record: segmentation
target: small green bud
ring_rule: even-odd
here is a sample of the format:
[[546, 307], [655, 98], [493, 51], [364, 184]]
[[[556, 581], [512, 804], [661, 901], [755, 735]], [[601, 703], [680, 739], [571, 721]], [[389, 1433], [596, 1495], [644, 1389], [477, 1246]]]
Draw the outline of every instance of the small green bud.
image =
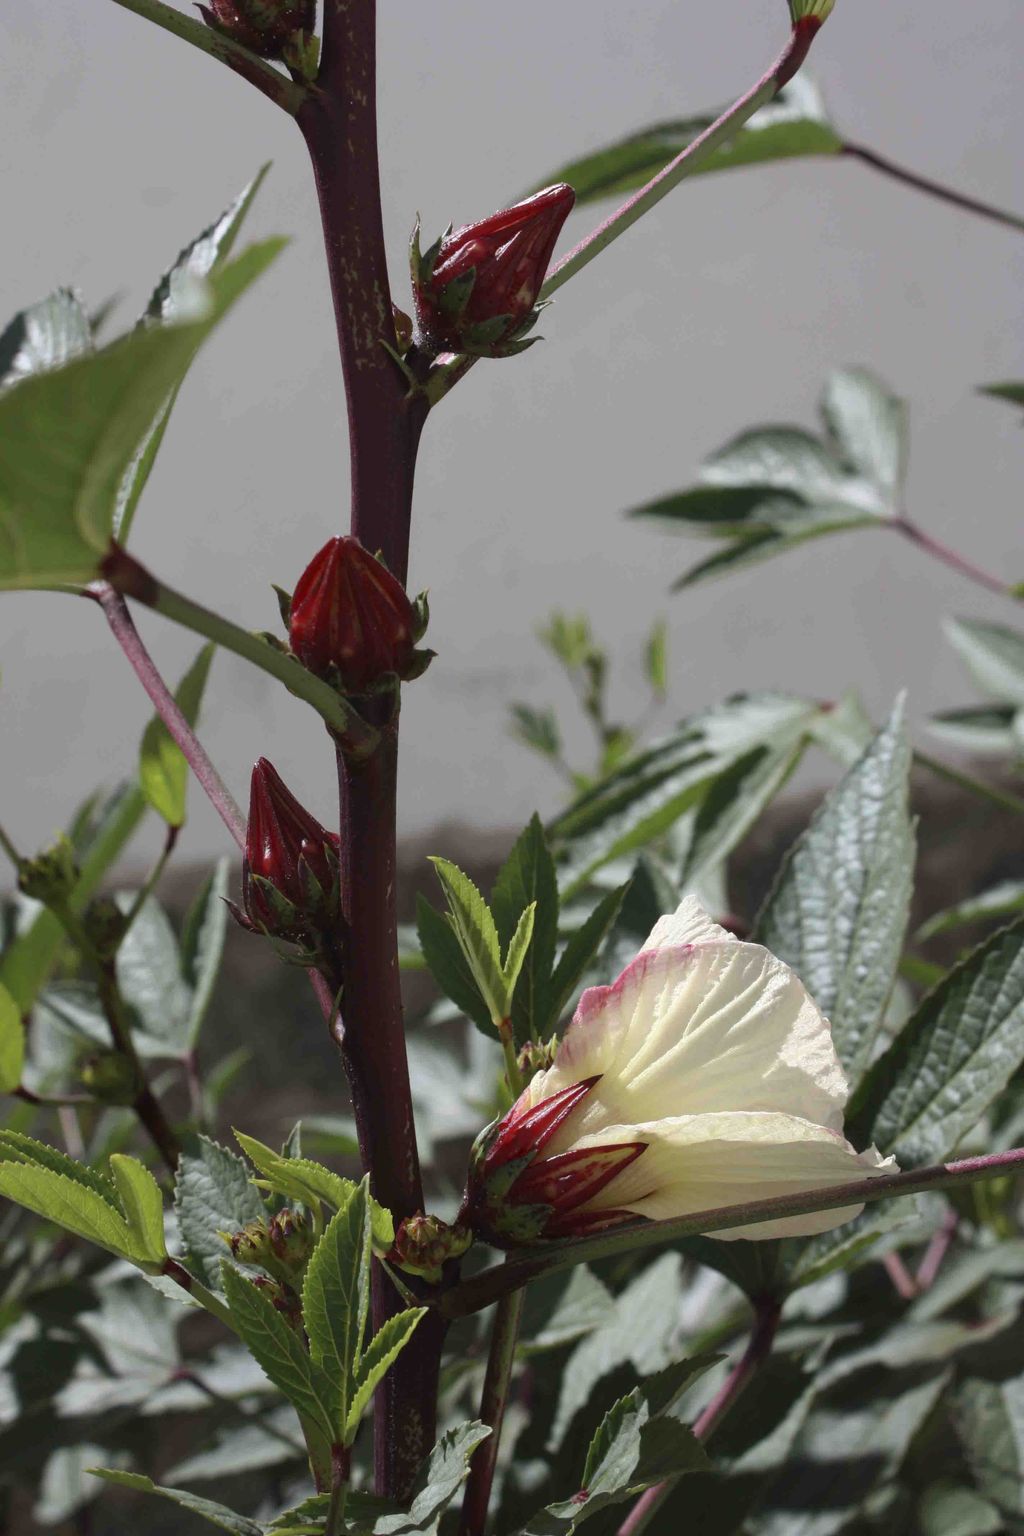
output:
[[528, 1041], [520, 1050], [517, 1057], [517, 1064], [525, 1086], [538, 1072], [548, 1069], [553, 1065], [559, 1042], [557, 1036], [552, 1036], [548, 1041]]
[[390, 1258], [403, 1271], [420, 1277], [430, 1283], [441, 1283], [444, 1263], [462, 1256], [472, 1244], [473, 1237], [468, 1228], [461, 1224], [450, 1226], [437, 1217], [420, 1214], [403, 1220], [397, 1231]]
[[290, 1271], [301, 1271], [310, 1257], [314, 1244], [310, 1222], [304, 1214], [286, 1207], [273, 1216], [267, 1229], [270, 1247], [277, 1262]]
[[21, 861], [18, 872], [18, 887], [22, 893], [49, 906], [60, 906], [69, 899], [79, 878], [79, 873], [72, 845], [65, 835], [61, 834], [52, 845], [34, 857]]
[[249, 1266], [263, 1266], [273, 1257], [267, 1224], [264, 1220], [258, 1219], [249, 1223], [242, 1229], [230, 1235], [226, 1235], [233, 1257], [241, 1264]]

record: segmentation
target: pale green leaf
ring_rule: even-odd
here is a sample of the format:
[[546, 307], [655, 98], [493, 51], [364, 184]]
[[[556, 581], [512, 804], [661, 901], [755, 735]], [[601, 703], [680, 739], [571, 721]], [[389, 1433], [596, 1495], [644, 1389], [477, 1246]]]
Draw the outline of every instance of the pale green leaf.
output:
[[855, 1081], [867, 1064], [896, 975], [909, 908], [915, 843], [908, 809], [910, 753], [900, 701], [884, 729], [835, 790], [826, 799], [819, 813], [788, 855], [756, 925], [756, 939], [792, 966], [832, 1025], [833, 1039], [847, 1072]]
[[522, 913], [509, 943], [504, 962], [504, 979], [510, 1001], [520, 977], [534, 931], [536, 911], [536, 903], [532, 903]]
[[38, 1141], [22, 1133], [0, 1128], [0, 1164], [11, 1162], [44, 1168], [89, 1190], [105, 1201], [113, 1212], [122, 1214], [116, 1191], [111, 1181], [99, 1172], [80, 1163], [49, 1145]]
[[411, 1338], [419, 1322], [426, 1314], [426, 1308], [416, 1308], [404, 1311], [389, 1318], [373, 1338], [363, 1353], [354, 1378], [352, 1397], [345, 1426], [346, 1444], [354, 1438], [363, 1415], [375, 1390]]
[[25, 1033], [19, 1009], [14, 999], [5, 987], [0, 983], [0, 1093], [10, 1093], [20, 1085], [25, 1053]]
[[713, 780], [696, 810], [691, 836], [679, 879], [682, 885], [692, 886], [733, 851], [783, 787], [802, 759], [807, 744], [804, 738], [794, 746], [778, 750], [762, 747], [731, 765]]
[[152, 1173], [138, 1160], [122, 1154], [111, 1154], [110, 1169], [127, 1221], [132, 1258], [138, 1262], [160, 1265], [167, 1258], [167, 1252], [164, 1234], [164, 1216], [161, 1190]]
[[379, 1517], [373, 1527], [374, 1536], [411, 1536], [415, 1533], [431, 1533], [436, 1531], [439, 1519], [466, 1480], [473, 1451], [491, 1432], [490, 1427], [475, 1420], [447, 1431], [440, 1437], [418, 1476], [407, 1512]]
[[175, 1504], [213, 1525], [229, 1532], [233, 1536], [263, 1536], [263, 1527], [248, 1517], [233, 1511], [219, 1504], [184, 1490], [157, 1485], [148, 1476], [114, 1469], [96, 1467], [89, 1469], [91, 1474], [108, 1482], [133, 1490], [158, 1496]]
[[906, 455], [907, 411], [905, 402], [890, 393], [877, 377], [862, 368], [835, 372], [827, 382], [822, 402], [823, 415], [837, 447], [852, 470], [860, 473], [870, 482], [883, 488], [895, 499], [902, 483]]
[[175, 1201], [179, 1227], [190, 1266], [206, 1286], [219, 1292], [221, 1283], [221, 1266], [229, 1251], [221, 1232], [231, 1234], [266, 1215], [265, 1207], [249, 1176], [249, 1169], [242, 1159], [203, 1135], [188, 1140], [179, 1163], [175, 1191]]
[[48, 1167], [4, 1161], [0, 1166], [0, 1194], [73, 1233], [121, 1257], [134, 1260], [136, 1256], [129, 1228], [123, 1217], [95, 1190]]
[[[284, 1157], [258, 1141], [235, 1130], [234, 1134], [239, 1144], [276, 1193], [314, 1207], [322, 1200], [337, 1210], [345, 1208], [358, 1186], [355, 1181], [342, 1177], [321, 1164], [309, 1159]], [[381, 1255], [390, 1248], [394, 1240], [394, 1226], [390, 1214], [371, 1197], [370, 1202], [374, 1248]]]
[[510, 999], [502, 968], [498, 934], [490, 909], [474, 883], [452, 863], [434, 856], [432, 860], [448, 901], [450, 922], [477, 987], [494, 1023], [507, 1018]]
[[[144, 731], [140, 749], [139, 778], [142, 791], [149, 805], [172, 827], [179, 828], [184, 823], [189, 770], [185, 757], [159, 715], [154, 715]], [[195, 727], [215, 647], [208, 643], [200, 651], [175, 692], [175, 699], [189, 725]]]
[[937, 936], [974, 924], [1014, 916], [1024, 909], [1024, 881], [1006, 880], [932, 915], [916, 932], [915, 939], [923, 943]]
[[0, 334], [0, 388], [8, 387], [30, 376], [56, 368], [92, 349], [92, 337], [88, 318], [76, 293], [68, 288], [59, 288], [46, 298], [20, 312]]
[[1024, 706], [1024, 633], [1000, 624], [951, 618], [944, 625], [946, 636], [965, 664], [982, 692], [997, 702], [1010, 704], [1018, 708]]
[[95, 577], [111, 536], [118, 489], [140, 441], [169, 392], [180, 382], [200, 345], [246, 289], [279, 253], [280, 240], [254, 246], [210, 279], [207, 312], [187, 323], [135, 333], [61, 368], [29, 378], [0, 397], [0, 589], [87, 582]]

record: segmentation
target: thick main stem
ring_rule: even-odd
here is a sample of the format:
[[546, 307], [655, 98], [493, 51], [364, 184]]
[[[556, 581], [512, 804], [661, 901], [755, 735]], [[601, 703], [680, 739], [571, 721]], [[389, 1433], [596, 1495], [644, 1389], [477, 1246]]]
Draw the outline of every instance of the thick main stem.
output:
[[[382, 225], [376, 123], [376, 0], [325, 0], [320, 75], [297, 117], [311, 157], [318, 196], [345, 387], [352, 482], [351, 531], [370, 551], [379, 552], [400, 581], [407, 577], [412, 490], [418, 442], [428, 406], [423, 395], [409, 395], [406, 381], [384, 347], [394, 342], [394, 324]], [[340, 979], [343, 989], [340, 1043], [351, 1083], [361, 1147], [375, 1194], [399, 1222], [423, 1208], [407, 1061], [398, 966], [395, 879], [397, 722], [383, 723], [381, 744], [361, 762], [338, 749], [342, 902], [345, 921]], [[424, 1321], [375, 1396], [375, 1479], [378, 1493], [404, 1498], [435, 1437], [437, 1384], [445, 1324], [436, 1315]], [[403, 1304], [382, 1270], [375, 1265], [373, 1311], [376, 1328]]]
[[497, 1305], [492, 1331], [480, 1409], [480, 1420], [491, 1428], [491, 1433], [477, 1448], [473, 1454], [462, 1507], [459, 1536], [483, 1536], [487, 1517], [525, 1296], [525, 1288], [503, 1298]]

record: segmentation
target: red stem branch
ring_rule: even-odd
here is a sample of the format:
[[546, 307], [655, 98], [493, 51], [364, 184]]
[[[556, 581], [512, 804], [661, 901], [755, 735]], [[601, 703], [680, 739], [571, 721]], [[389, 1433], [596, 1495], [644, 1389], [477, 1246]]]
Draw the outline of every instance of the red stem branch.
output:
[[1011, 584], [989, 573], [929, 534], [917, 524], [904, 516], [894, 520], [892, 526], [911, 542], [966, 578], [1004, 597], [1014, 597], [1016, 592]]
[[958, 208], [1020, 232], [1024, 232], [1024, 218], [957, 191], [945, 185], [903, 167], [866, 146], [846, 141], [842, 147], [842, 153], [903, 184]]

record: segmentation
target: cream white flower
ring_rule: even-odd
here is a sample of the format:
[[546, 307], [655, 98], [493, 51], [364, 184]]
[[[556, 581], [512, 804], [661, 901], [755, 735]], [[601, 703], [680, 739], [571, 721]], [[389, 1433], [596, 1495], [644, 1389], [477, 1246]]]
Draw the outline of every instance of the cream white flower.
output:
[[[895, 1169], [872, 1148], [859, 1154], [842, 1134], [847, 1083], [831, 1039], [830, 1026], [794, 972], [762, 946], [739, 941], [709, 918], [692, 897], [658, 922], [644, 947], [613, 985], [585, 991], [550, 1068], [537, 1074], [508, 1114], [483, 1137], [475, 1156], [465, 1214], [481, 1233], [504, 1245], [586, 1231], [639, 1215], [655, 1220], [833, 1185]], [[722, 1230], [719, 1237], [761, 1239], [819, 1233], [850, 1220], [862, 1207], [854, 1206]]]

